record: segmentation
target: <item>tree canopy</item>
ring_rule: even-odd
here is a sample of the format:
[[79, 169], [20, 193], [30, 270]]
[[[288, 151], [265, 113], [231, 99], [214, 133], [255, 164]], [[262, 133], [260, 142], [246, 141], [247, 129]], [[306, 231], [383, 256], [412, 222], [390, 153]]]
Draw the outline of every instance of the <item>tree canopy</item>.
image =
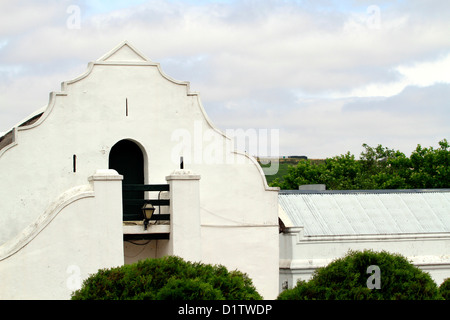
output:
[[419, 144], [409, 157], [402, 152], [379, 145], [375, 148], [363, 143], [364, 150], [358, 160], [349, 151], [345, 154], [326, 159], [321, 162], [313, 162], [309, 160], [302, 160], [295, 166], [289, 167], [288, 174], [273, 181], [270, 185], [284, 189], [295, 189], [304, 184], [325, 184], [328, 190], [393, 189], [450, 188], [450, 147], [449, 142], [445, 139], [440, 141], [438, 148], [429, 147], [425, 148]]

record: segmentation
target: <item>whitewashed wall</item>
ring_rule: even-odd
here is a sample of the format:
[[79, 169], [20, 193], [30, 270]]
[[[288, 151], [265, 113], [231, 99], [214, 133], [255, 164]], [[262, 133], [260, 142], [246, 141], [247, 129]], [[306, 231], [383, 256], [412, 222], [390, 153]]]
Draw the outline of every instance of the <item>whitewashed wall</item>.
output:
[[280, 291], [283, 290], [283, 285], [287, 284], [289, 288], [295, 286], [298, 280], [309, 280], [312, 274], [317, 268], [326, 266], [335, 259], [345, 256], [349, 250], [361, 250], [370, 249], [376, 251], [384, 251], [401, 254], [418, 267], [429, 273], [438, 286], [442, 283], [444, 279], [450, 277], [450, 237], [447, 233], [437, 234], [370, 235], [344, 236], [304, 236], [302, 227], [289, 227], [280, 236]]
[[0, 247], [0, 299], [69, 299], [72, 292], [80, 287], [83, 280], [91, 273], [95, 273], [98, 269], [123, 265], [122, 223], [121, 196], [121, 183], [122, 177], [113, 170], [101, 170], [89, 178], [91, 183], [70, 189], [61, 195], [42, 215], [19, 234]]
[[[259, 291], [267, 298], [275, 298], [278, 292], [278, 238], [277, 189], [268, 187], [261, 169], [254, 159], [233, 151], [232, 141], [213, 126], [204, 111], [198, 94], [189, 92], [189, 83], [176, 81], [163, 74], [158, 64], [151, 62], [129, 44], [123, 43], [100, 59], [88, 65], [86, 73], [76, 79], [62, 83], [61, 92], [51, 94], [48, 106], [40, 119], [32, 125], [15, 128], [15, 142], [0, 151], [0, 194], [0, 246], [22, 233], [25, 228], [32, 224], [65, 192], [73, 187], [85, 184], [87, 178], [99, 169], [107, 169], [110, 149], [121, 139], [128, 139], [137, 143], [143, 151], [145, 166], [145, 182], [149, 184], [166, 183], [166, 177], [179, 167], [179, 156], [184, 156], [186, 168], [190, 169], [201, 177], [199, 184], [201, 236], [201, 260], [210, 263], [221, 263], [248, 273], [253, 279]], [[55, 235], [54, 241], [63, 247], [67, 239]], [[73, 173], [73, 155], [77, 155], [77, 170]], [[96, 228], [101, 234], [106, 226], [99, 224]], [[85, 259], [94, 259], [96, 255], [87, 255]], [[72, 218], [78, 220], [78, 215], [73, 213]], [[126, 244], [123, 252], [131, 247]], [[142, 252], [134, 257], [143, 257]], [[167, 247], [167, 243], [161, 242], [163, 247]], [[67, 226], [73, 224], [67, 220]], [[6, 262], [0, 260], [0, 266]], [[28, 265], [19, 265], [26, 269]]]

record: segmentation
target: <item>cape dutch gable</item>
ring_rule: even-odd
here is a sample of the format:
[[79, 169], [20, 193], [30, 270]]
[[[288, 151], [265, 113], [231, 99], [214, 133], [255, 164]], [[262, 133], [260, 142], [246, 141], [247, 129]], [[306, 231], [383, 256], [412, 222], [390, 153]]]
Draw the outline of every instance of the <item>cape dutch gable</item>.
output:
[[[253, 157], [234, 151], [232, 140], [215, 127], [207, 116], [197, 93], [190, 92], [188, 82], [176, 81], [163, 73], [159, 64], [149, 60], [129, 43], [124, 42], [99, 59], [88, 64], [87, 71], [76, 79], [62, 83], [60, 92], [52, 92], [47, 106], [19, 123], [0, 139], [0, 190], [2, 197], [0, 204], [0, 272], [4, 281], [0, 289], [0, 298], [24, 298], [67, 299], [74, 287], [67, 284], [75, 276], [67, 270], [77, 270], [78, 281], [101, 268], [130, 263], [142, 258], [175, 254], [188, 259], [221, 264], [247, 272], [263, 296], [273, 299], [278, 293], [278, 236], [277, 189], [268, 187], [262, 170]], [[146, 185], [168, 185], [166, 192], [141, 191], [146, 200], [157, 196], [156, 202], [167, 198], [168, 207], [156, 206], [156, 214], [170, 215], [168, 223], [152, 222], [145, 232], [140, 220], [125, 221], [122, 185], [137, 182]], [[126, 241], [127, 237], [136, 234], [143, 239], [153, 239], [142, 249]], [[180, 170], [180, 158], [185, 167]]]

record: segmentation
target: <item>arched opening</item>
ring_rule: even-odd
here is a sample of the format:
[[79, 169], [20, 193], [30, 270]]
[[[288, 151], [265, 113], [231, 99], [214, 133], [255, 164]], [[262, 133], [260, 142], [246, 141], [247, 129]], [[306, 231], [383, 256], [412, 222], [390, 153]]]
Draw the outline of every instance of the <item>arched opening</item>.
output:
[[[128, 140], [121, 140], [112, 147], [109, 156], [109, 168], [116, 170], [119, 174], [123, 175], [123, 184], [144, 184], [144, 156], [140, 147], [132, 141]], [[127, 203], [123, 203], [123, 220], [125, 221], [142, 220], [142, 212], [141, 210], [142, 204]], [[126, 191], [123, 195], [124, 198], [133, 199], [144, 199], [144, 191]]]

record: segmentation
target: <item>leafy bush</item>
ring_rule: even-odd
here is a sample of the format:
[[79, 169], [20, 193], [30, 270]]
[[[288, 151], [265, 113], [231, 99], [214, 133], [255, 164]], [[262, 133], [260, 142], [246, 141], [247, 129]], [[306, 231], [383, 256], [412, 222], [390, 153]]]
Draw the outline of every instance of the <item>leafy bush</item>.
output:
[[440, 285], [439, 290], [440, 295], [446, 300], [450, 300], [450, 278], [446, 278], [443, 283]]
[[[370, 250], [363, 251], [350, 251], [345, 257], [335, 260], [327, 266], [316, 270], [309, 282], [299, 281], [295, 287], [284, 291], [278, 296], [278, 300], [406, 300], [439, 299], [440, 297], [437, 286], [428, 273], [424, 272], [413, 265], [400, 255], [386, 252], [374, 252]], [[378, 266], [380, 271], [380, 289], [368, 289], [368, 280], [372, 274], [367, 272], [367, 268], [372, 265]]]
[[134, 264], [108, 269], [102, 269], [85, 280], [81, 289], [72, 293], [72, 300], [140, 300], [146, 299], [159, 300], [258, 300], [262, 299], [247, 275], [237, 270], [229, 272], [224, 266], [188, 262], [178, 257], [170, 256], [164, 258], [143, 260]]

